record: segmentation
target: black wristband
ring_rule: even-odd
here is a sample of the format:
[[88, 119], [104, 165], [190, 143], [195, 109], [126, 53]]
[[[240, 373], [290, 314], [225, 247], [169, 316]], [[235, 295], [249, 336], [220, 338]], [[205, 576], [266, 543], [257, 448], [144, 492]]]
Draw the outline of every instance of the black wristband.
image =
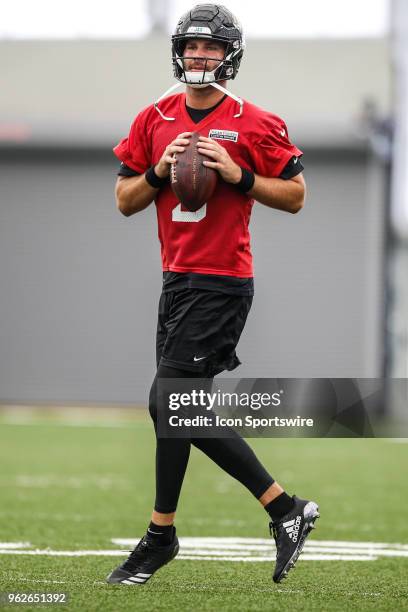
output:
[[237, 188], [244, 193], [245, 193], [249, 192], [252, 188], [254, 184], [255, 180], [255, 176], [254, 173], [244, 168], [241, 168], [242, 173], [241, 180], [236, 185]]
[[167, 181], [167, 177], [163, 178], [158, 177], [156, 173], [155, 174], [154, 166], [151, 166], [145, 173], [145, 178], [151, 187], [156, 188], [161, 188]]

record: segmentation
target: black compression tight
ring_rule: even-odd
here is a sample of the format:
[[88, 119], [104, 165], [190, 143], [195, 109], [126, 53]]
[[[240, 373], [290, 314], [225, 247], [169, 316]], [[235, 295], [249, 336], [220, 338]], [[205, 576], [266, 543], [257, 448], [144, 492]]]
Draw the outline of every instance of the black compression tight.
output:
[[[258, 500], [274, 481], [262, 465], [248, 444], [237, 434], [231, 430], [231, 437], [225, 438], [157, 438], [156, 457], [156, 490], [155, 511], [162, 513], [171, 513], [176, 511], [178, 501], [189, 458], [191, 444], [198, 448], [217, 464], [221, 468], [244, 485]], [[160, 409], [160, 404], [163, 400], [157, 394], [157, 378], [187, 379], [199, 377], [195, 373], [159, 365], [150, 393], [149, 402], [149, 410], [157, 432], [157, 414]]]

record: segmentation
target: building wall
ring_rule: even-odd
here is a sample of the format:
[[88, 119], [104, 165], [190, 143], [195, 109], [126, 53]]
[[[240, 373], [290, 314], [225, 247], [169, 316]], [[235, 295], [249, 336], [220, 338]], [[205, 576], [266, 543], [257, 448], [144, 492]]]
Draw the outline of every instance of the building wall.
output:
[[[154, 371], [154, 337], [161, 280], [159, 250], [154, 206], [128, 219], [115, 210], [113, 187], [117, 164], [106, 151], [37, 151], [2, 151], [0, 162], [0, 273], [1, 281], [0, 354], [0, 402], [144, 402]], [[305, 153], [305, 176], [308, 186], [307, 204], [301, 213], [293, 216], [255, 204], [251, 224], [256, 276], [256, 298], [237, 352], [243, 363], [233, 376], [264, 377], [367, 377], [381, 375], [382, 345], [382, 259], [381, 240], [383, 219], [381, 175], [365, 152], [309, 149]]]
[[[105, 145], [115, 142], [119, 135], [127, 131], [134, 116], [142, 107], [150, 104], [175, 82], [172, 74], [169, 38], [161, 36], [152, 36], [143, 41], [0, 41], [0, 67], [2, 94], [0, 98], [0, 142], [17, 140], [61, 146], [70, 144], [87, 146], [92, 143]], [[391, 70], [389, 45], [386, 39], [352, 40], [253, 40], [249, 39], [238, 77], [227, 85], [234, 93], [274, 112], [287, 121], [291, 135], [304, 143], [329, 148], [339, 145], [349, 147], [361, 145], [361, 114], [367, 101], [373, 102], [381, 114], [388, 114], [391, 103]]]

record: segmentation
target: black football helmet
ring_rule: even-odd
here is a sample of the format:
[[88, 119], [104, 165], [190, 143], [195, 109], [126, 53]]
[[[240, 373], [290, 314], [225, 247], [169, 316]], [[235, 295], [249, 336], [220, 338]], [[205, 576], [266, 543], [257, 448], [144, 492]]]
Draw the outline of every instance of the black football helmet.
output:
[[[196, 6], [182, 16], [178, 23], [172, 39], [172, 59], [174, 75], [177, 80], [195, 87], [205, 87], [212, 83], [236, 78], [245, 46], [243, 31], [241, 25], [234, 15], [224, 6], [216, 4], [201, 4]], [[190, 38], [211, 39], [223, 43], [225, 47], [224, 58], [213, 72], [207, 71], [207, 62], [202, 73], [198, 71], [188, 72], [184, 69], [183, 55], [186, 43]]]

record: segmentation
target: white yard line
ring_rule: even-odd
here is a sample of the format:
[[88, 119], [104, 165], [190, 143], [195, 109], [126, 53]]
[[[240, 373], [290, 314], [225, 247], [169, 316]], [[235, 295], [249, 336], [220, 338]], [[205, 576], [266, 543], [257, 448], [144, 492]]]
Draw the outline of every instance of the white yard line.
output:
[[[129, 551], [111, 550], [60, 551], [45, 549], [43, 550], [37, 549], [35, 550], [0, 550], [0, 555], [14, 555], [62, 557], [110, 556], [115, 557], [125, 557]], [[219, 556], [202, 555], [186, 554], [180, 553], [176, 559], [183, 560], [206, 560], [238, 562], [271, 562], [275, 559], [273, 555], [269, 556], [255, 556], [257, 557], [231, 555]], [[304, 554], [299, 558], [302, 560], [321, 560], [328, 561], [332, 560], [339, 561], [371, 561], [378, 558], [374, 556], [362, 555], [315, 554]]]
[[[12, 578], [9, 580], [16, 582], [25, 582], [40, 583], [59, 584], [67, 584], [68, 582], [69, 581], [53, 580], [34, 579], [25, 577], [23, 578]], [[78, 584], [77, 580], [74, 584]], [[88, 583], [84, 583], [82, 584], [86, 584]]]
[[[219, 561], [242, 562], [275, 562], [275, 556], [244, 557], [236, 556], [205, 556], [185, 555], [181, 553], [175, 558], [181, 560]], [[376, 560], [377, 557], [362, 555], [317, 555], [312, 555], [302, 554], [299, 558], [299, 560], [305, 560], [309, 561], [314, 560], [318, 561], [322, 560], [327, 561], [369, 561]]]
[[[180, 542], [183, 547], [198, 547], [203, 548], [215, 546], [225, 548], [244, 548], [247, 550], [253, 546], [253, 549], [260, 550], [264, 547], [269, 548], [274, 545], [273, 539], [255, 538], [217, 537], [180, 537]], [[354, 549], [369, 549], [373, 548], [384, 549], [408, 550], [408, 544], [392, 543], [360, 542], [344, 541], [333, 541], [317, 540], [313, 539], [306, 542], [306, 547], [312, 546], [315, 547], [333, 549], [345, 549], [349, 548]], [[138, 543], [139, 539], [127, 538], [113, 538], [112, 543], [122, 546], [133, 547]]]
[[[201, 560], [241, 562], [270, 562], [275, 560], [275, 547], [273, 541], [264, 539], [248, 538], [218, 538], [214, 537], [200, 538], [187, 538], [180, 538], [180, 553], [177, 558], [181, 560]], [[335, 541], [323, 541], [313, 540], [306, 543], [301, 559], [305, 561], [372, 561], [382, 557], [408, 557], [408, 544], [390, 543]], [[34, 549], [29, 542], [10, 542], [0, 543], [0, 555], [19, 555], [42, 556], [75, 557], [98, 556], [124, 557], [128, 555], [128, 550], [134, 547], [138, 540], [121, 538], [114, 538], [112, 543], [128, 549], [72, 550]]]
[[78, 489], [91, 487], [95, 487], [103, 490], [112, 489], [123, 489], [130, 487], [130, 481], [124, 478], [118, 477], [115, 475], [107, 475], [103, 476], [96, 474], [85, 474], [82, 476], [76, 476], [72, 475], [62, 476], [55, 474], [40, 474], [34, 475], [18, 474], [10, 478], [4, 477], [0, 477], [0, 487], [35, 488], [43, 489], [54, 488], [63, 488]]
[[76, 550], [72, 551], [62, 550], [42, 549], [26, 550], [20, 550], [0, 549], [0, 555], [4, 555], [8, 554], [15, 555], [48, 556], [74, 557], [91, 556], [123, 556], [129, 553], [128, 551], [114, 550]]
[[55, 421], [51, 420], [32, 420], [29, 418], [3, 418], [0, 419], [0, 424], [6, 426], [44, 426], [73, 427], [96, 428], [127, 428], [132, 427], [145, 426], [145, 422], [131, 421], [96, 421], [74, 420]]

